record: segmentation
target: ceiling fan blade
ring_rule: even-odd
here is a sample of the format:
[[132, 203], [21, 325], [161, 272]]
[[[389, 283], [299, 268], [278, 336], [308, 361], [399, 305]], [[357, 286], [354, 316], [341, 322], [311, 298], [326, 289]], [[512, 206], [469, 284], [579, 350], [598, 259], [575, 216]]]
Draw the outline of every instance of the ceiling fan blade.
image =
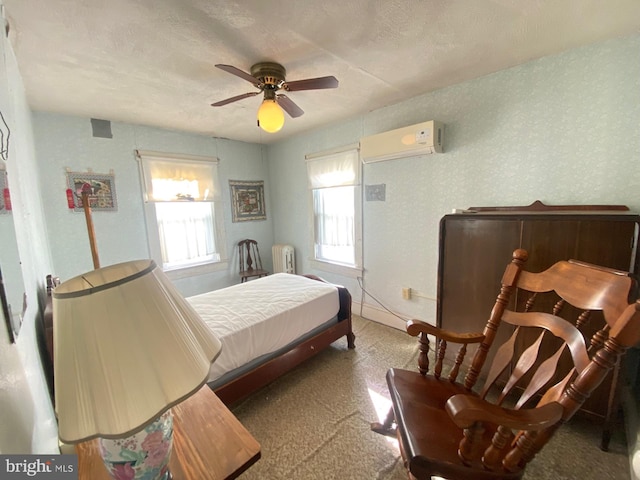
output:
[[290, 117], [295, 118], [300, 116], [304, 114], [304, 111], [296, 104], [292, 100], [286, 96], [279, 93], [276, 98], [277, 102], [280, 106]]
[[335, 88], [338, 87], [339, 81], [333, 76], [327, 76], [316, 78], [306, 79], [289, 82], [284, 83], [284, 89], [288, 91], [294, 91]]
[[233, 102], [258, 95], [261, 92], [251, 92], [247, 93], [236, 96], [220, 101], [219, 101], [212, 104], [210, 105], [216, 107], [220, 106], [223, 106]]
[[227, 72], [237, 76], [246, 80], [258, 87], [261, 83], [258, 79], [234, 66], [222, 64], [216, 64], [215, 67], [219, 68]]

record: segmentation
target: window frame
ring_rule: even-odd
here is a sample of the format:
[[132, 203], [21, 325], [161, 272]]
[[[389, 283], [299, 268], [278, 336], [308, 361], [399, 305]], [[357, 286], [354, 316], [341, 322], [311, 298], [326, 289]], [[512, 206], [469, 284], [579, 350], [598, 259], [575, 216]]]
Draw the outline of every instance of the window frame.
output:
[[[355, 156], [354, 162], [356, 178], [350, 185], [354, 187], [354, 255], [355, 261], [354, 265], [345, 264], [322, 259], [316, 257], [314, 193], [316, 189], [312, 187], [308, 167], [307, 169], [308, 189], [309, 233], [309, 262], [312, 268], [352, 278], [357, 278], [361, 276], [363, 271], [362, 236], [362, 188], [361, 184], [362, 170], [362, 165], [359, 154], [359, 143], [345, 146], [312, 154], [305, 155], [306, 162], [315, 161], [321, 161], [330, 157], [334, 157], [343, 153]], [[348, 186], [346, 185], [333, 185], [337, 186]]]
[[[140, 178], [143, 201], [143, 207], [150, 257], [160, 266], [170, 279], [174, 280], [228, 269], [228, 261], [226, 243], [224, 208], [218, 177], [218, 171], [219, 158], [212, 157], [151, 151], [135, 150], [135, 156], [139, 166]], [[210, 203], [214, 217], [214, 238], [219, 261], [194, 262], [188, 264], [165, 267], [162, 257], [157, 215], [156, 214], [156, 202], [148, 198], [147, 183], [148, 173], [145, 168], [145, 159], [154, 159], [169, 162], [205, 162], [211, 165], [214, 170], [213, 177], [216, 191]]]

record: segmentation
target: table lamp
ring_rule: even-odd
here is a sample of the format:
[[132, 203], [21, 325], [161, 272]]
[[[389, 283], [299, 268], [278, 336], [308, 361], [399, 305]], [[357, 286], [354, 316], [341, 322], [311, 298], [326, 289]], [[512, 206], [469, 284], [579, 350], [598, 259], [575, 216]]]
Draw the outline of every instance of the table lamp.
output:
[[101, 455], [111, 476], [118, 479], [171, 479], [168, 467], [173, 432], [170, 408], [196, 392], [206, 381], [210, 367], [221, 351], [221, 344], [190, 305], [152, 260], [138, 260], [100, 268], [71, 279], [57, 286], [53, 291], [54, 335], [55, 407], [59, 424], [59, 438], [66, 443], [77, 443], [98, 437]]

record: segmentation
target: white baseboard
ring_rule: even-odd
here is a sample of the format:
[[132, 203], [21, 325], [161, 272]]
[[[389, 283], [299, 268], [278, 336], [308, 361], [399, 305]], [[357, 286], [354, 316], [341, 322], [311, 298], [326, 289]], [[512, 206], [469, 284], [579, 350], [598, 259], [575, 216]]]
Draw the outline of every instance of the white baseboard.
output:
[[370, 320], [404, 331], [406, 327], [406, 321], [411, 319], [404, 315], [392, 313], [384, 309], [367, 304], [363, 304], [354, 301], [352, 304], [352, 312], [366, 319]]
[[391, 313], [383, 309], [374, 307], [370, 305], [353, 302], [352, 305], [352, 312], [366, 319], [375, 321], [382, 324], [401, 330], [405, 330], [406, 321]]

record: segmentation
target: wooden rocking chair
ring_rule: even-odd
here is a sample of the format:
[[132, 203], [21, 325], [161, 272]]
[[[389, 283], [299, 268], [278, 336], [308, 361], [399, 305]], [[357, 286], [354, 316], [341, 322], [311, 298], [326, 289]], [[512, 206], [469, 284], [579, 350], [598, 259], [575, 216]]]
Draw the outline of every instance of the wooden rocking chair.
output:
[[[419, 372], [393, 368], [388, 371], [387, 380], [393, 407], [383, 424], [372, 424], [372, 429], [379, 433], [397, 435], [403, 459], [411, 479], [430, 479], [433, 475], [451, 479], [518, 479], [523, 476], [526, 465], [547, 442], [559, 426], [571, 418], [617, 362], [626, 349], [640, 343], [640, 302], [629, 305], [629, 297], [635, 293], [635, 283], [626, 273], [573, 261], [558, 262], [544, 272], [533, 273], [522, 270], [528, 252], [518, 249], [503, 276], [501, 289], [483, 333], [462, 334], [446, 331], [420, 321], [408, 321], [407, 332], [420, 340]], [[587, 342], [580, 330], [593, 312], [601, 311], [606, 324]], [[448, 376], [443, 376], [443, 365], [448, 358], [446, 345], [453, 342], [463, 345], [451, 361], [452, 367]], [[512, 335], [495, 352], [491, 348], [500, 325], [513, 331]], [[539, 312], [537, 299], [554, 294], [551, 313]], [[429, 336], [435, 337], [434, 372], [429, 374]], [[467, 345], [478, 344], [470, 366], [465, 360]], [[575, 325], [560, 316], [560, 312], [576, 312], [577, 320]], [[468, 370], [463, 382], [457, 382], [458, 373], [463, 366]], [[484, 387], [475, 389], [478, 379], [484, 379]], [[483, 368], [487, 358], [492, 358], [491, 368]], [[523, 311], [514, 311], [517, 303], [524, 304]]]

